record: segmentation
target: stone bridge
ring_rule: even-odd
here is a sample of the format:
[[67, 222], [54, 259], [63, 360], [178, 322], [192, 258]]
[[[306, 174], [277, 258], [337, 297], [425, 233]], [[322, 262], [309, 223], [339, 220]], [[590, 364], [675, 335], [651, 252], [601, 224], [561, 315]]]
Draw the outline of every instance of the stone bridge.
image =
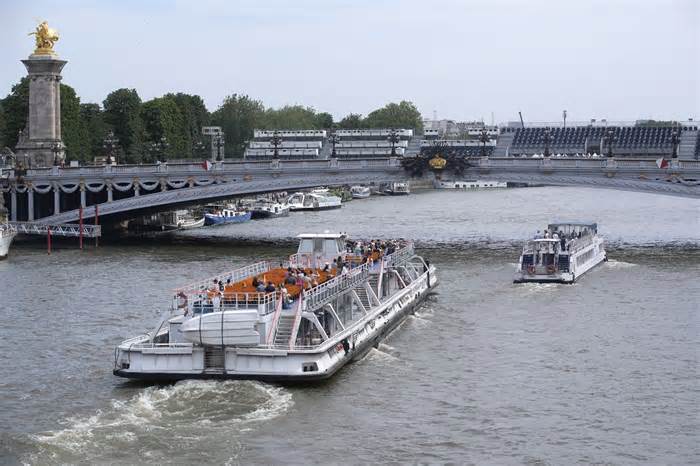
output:
[[[85, 220], [94, 217], [96, 205], [101, 219], [114, 221], [154, 212], [230, 198], [236, 196], [279, 191], [292, 191], [312, 187], [381, 183], [410, 179], [398, 158], [344, 160], [340, 159], [280, 161], [230, 161], [214, 163], [209, 169], [197, 163], [166, 163], [155, 165], [121, 165], [31, 169], [22, 174], [6, 169], [0, 179], [0, 189], [3, 193], [12, 219], [54, 224], [76, 222], [79, 217], [79, 207], [82, 206]], [[659, 168], [654, 160], [587, 158], [503, 158], [471, 158], [461, 179], [483, 179], [536, 184], [586, 186], [700, 198], [700, 162], [693, 160], [671, 160], [668, 167]], [[447, 169], [442, 176], [445, 180], [454, 176]], [[426, 172], [422, 178], [434, 178], [434, 172]]]

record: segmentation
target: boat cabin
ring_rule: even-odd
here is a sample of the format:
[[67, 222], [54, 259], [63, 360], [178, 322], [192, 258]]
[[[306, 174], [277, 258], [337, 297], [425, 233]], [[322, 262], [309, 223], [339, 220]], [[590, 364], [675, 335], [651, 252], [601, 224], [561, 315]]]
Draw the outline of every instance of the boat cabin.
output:
[[551, 232], [557, 232], [561, 237], [562, 233], [566, 238], [572, 238], [597, 234], [597, 223], [593, 222], [556, 222], [548, 225], [548, 230]]
[[344, 256], [346, 251], [345, 243], [347, 236], [340, 233], [324, 233], [320, 234], [303, 234], [296, 236], [300, 239], [298, 250], [295, 258], [297, 262], [306, 266], [317, 268], [322, 268], [327, 263], [331, 263], [339, 256]]

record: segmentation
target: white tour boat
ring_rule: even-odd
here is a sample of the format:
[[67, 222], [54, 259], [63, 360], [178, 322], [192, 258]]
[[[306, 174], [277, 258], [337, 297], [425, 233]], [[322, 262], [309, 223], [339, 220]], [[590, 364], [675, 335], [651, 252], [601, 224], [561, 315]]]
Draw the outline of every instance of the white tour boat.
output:
[[301, 192], [297, 192], [288, 197], [285, 203], [288, 205], [291, 211], [316, 210], [324, 210], [337, 208], [341, 208], [341, 198], [339, 197], [320, 192], [313, 192], [307, 193]]
[[460, 180], [450, 181], [436, 180], [435, 187], [438, 189], [460, 189], [464, 190], [475, 189], [484, 189], [507, 188], [507, 183], [503, 182], [482, 180]]
[[353, 199], [362, 199], [369, 198], [371, 194], [371, 192], [370, 188], [365, 186], [358, 185], [356, 186], [352, 186], [350, 190]]
[[386, 192], [391, 195], [406, 195], [410, 194], [410, 188], [408, 182], [394, 182], [389, 185]]
[[154, 331], [124, 341], [116, 347], [113, 373], [118, 376], [153, 381], [170, 381], [189, 378], [216, 378], [249, 379], [278, 382], [303, 382], [329, 378], [347, 363], [360, 359], [390, 333], [430, 292], [438, 283], [435, 268], [415, 253], [412, 243], [403, 240], [375, 242], [351, 242], [341, 233], [301, 234], [298, 251], [283, 264], [260, 262], [176, 289], [171, 308]]
[[518, 271], [514, 282], [519, 283], [529, 282], [550, 283], [572, 283], [593, 267], [607, 259], [603, 238], [597, 235], [597, 223], [577, 222], [551, 223], [544, 232], [536, 234], [534, 239], [527, 242], [519, 259]]
[[3, 259], [7, 257], [11, 243], [17, 233], [16, 227], [8, 223], [7, 210], [4, 206], [4, 200], [2, 197], [2, 193], [0, 193], [0, 259]]

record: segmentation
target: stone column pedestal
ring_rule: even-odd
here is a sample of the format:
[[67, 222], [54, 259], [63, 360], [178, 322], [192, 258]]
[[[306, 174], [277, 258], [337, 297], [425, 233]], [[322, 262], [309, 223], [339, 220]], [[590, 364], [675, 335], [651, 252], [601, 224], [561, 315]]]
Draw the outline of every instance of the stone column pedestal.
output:
[[65, 146], [61, 140], [60, 88], [61, 72], [67, 61], [58, 59], [55, 54], [34, 54], [22, 61], [28, 71], [29, 83], [29, 111], [27, 127], [16, 147], [18, 154], [26, 155], [32, 166], [53, 166], [55, 157], [60, 164], [65, 159]]

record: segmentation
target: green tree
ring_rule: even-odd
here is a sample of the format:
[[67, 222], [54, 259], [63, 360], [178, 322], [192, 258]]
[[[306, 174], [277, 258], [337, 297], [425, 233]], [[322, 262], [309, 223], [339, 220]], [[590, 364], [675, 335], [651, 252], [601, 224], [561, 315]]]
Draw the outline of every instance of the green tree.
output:
[[86, 140], [85, 145], [89, 160], [92, 160], [95, 156], [104, 155], [103, 141], [110, 129], [104, 120], [104, 115], [99, 105], [94, 103], [87, 103], [85, 104], [80, 104], [80, 116]]
[[2, 100], [0, 100], [0, 152], [5, 146], [6, 148], [5, 137], [6, 123], [5, 119], [4, 108], [3, 110]]
[[61, 136], [66, 148], [66, 158], [69, 160], [78, 160], [82, 162], [88, 162], [92, 161], [92, 155], [89, 150], [88, 137], [87, 133], [80, 116], [80, 100], [73, 88], [64, 84], [60, 84], [61, 102]]
[[17, 145], [19, 131], [26, 130], [28, 114], [29, 90], [29, 81], [27, 77], [23, 77], [20, 82], [12, 86], [11, 92], [0, 102], [4, 111], [5, 129], [5, 135], [2, 147], [8, 147], [13, 148]]
[[390, 103], [383, 107], [368, 114], [364, 122], [366, 127], [375, 128], [387, 128], [391, 127], [413, 129], [421, 130], [423, 128], [421, 115], [413, 103], [408, 101], [402, 101], [398, 104], [394, 103]]
[[351, 113], [345, 117], [339, 122], [338, 126], [342, 129], [361, 129], [365, 127], [364, 121], [361, 114]]
[[334, 123], [333, 118], [331, 114], [326, 112], [316, 114], [315, 119], [316, 120], [315, 127], [318, 129], [328, 129], [332, 127]]
[[233, 94], [225, 98], [223, 104], [212, 114], [211, 118], [213, 125], [221, 126], [225, 134], [225, 152], [227, 157], [241, 156], [245, 147], [246, 142], [253, 137], [253, 129], [258, 128], [263, 119], [265, 109], [263, 105], [260, 101], [252, 99], [246, 95]]
[[184, 134], [184, 152], [179, 156], [187, 158], [194, 156], [194, 145], [200, 141], [206, 143], [201, 134], [201, 128], [204, 126], [209, 126], [211, 120], [211, 116], [200, 96], [181, 93], [175, 94], [166, 94], [163, 98], [169, 98], [173, 100], [178, 107], [183, 118]]
[[186, 150], [186, 144], [188, 132], [185, 127], [184, 123], [184, 119], [179, 107], [172, 95], [156, 98], [146, 102], [142, 106], [142, 116], [147, 137], [146, 142], [152, 144], [157, 144], [164, 140], [167, 141], [167, 147], [160, 147], [160, 154], [153, 154], [153, 156], [158, 156], [164, 159], [170, 159], [188, 157], [191, 152]]
[[136, 162], [141, 155], [142, 146], [144, 135], [144, 127], [141, 115], [141, 100], [136, 90], [122, 88], [109, 94], [103, 103], [105, 122], [112, 127], [116, 137], [118, 138], [126, 156], [126, 161], [131, 163]]
[[262, 129], [318, 129], [317, 115], [314, 109], [310, 107], [304, 107], [300, 105], [295, 105], [291, 106], [287, 105], [278, 109], [267, 109], [264, 114], [263, 119], [259, 127]]

